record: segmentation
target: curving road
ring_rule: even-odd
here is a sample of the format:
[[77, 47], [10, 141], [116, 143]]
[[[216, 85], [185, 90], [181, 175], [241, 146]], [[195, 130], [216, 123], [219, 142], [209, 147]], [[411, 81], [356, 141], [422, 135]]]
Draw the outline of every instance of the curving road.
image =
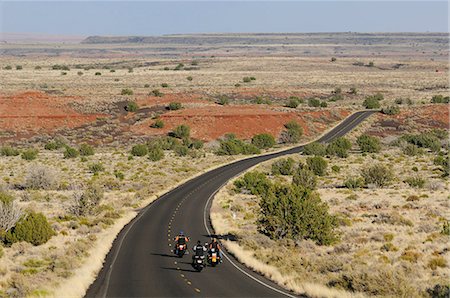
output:
[[[191, 237], [193, 242], [199, 240], [203, 242], [209, 241], [212, 229], [209, 220], [210, 199], [224, 183], [241, 172], [259, 163], [279, 156], [301, 152], [304, 149], [300, 146], [295, 148], [271, 154], [254, 157], [232, 163], [213, 170], [191, 180], [165, 194], [153, 203], [141, 210], [137, 217], [124, 227], [115, 240], [111, 250], [107, 256], [104, 265], [97, 278], [87, 291], [86, 297], [219, 297], [270, 297], [279, 296], [296, 297], [292, 294], [281, 288], [265, 278], [245, 268], [232, 257], [227, 254], [223, 264], [215, 268], [207, 267], [200, 273], [195, 272], [190, 265], [191, 255], [179, 259], [171, 253], [173, 238], [181, 230]], [[363, 111], [352, 114], [337, 126], [318, 140], [320, 142], [328, 142], [347, 133], [376, 111]]]

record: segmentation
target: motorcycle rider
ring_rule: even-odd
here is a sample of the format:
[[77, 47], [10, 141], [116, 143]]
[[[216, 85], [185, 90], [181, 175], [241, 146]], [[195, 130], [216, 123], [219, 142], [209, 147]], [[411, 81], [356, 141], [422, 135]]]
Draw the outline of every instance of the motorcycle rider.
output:
[[220, 245], [217, 240], [216, 238], [212, 238], [212, 240], [210, 244], [209, 243], [208, 251], [210, 252], [213, 248], [218, 252], [220, 263], [222, 263], [222, 251]]
[[[178, 254], [178, 251], [179, 245], [184, 245], [190, 240], [189, 237], [185, 236], [183, 231], [180, 231], [179, 235], [178, 235], [173, 239], [176, 241], [175, 254]], [[186, 251], [187, 253], [189, 252], [187, 251]]]
[[204, 255], [207, 250], [207, 249], [203, 244], [202, 246], [200, 239], [195, 246], [193, 248], [194, 253], [195, 253], [192, 257], [193, 263], [194, 261], [196, 256], [200, 257], [204, 256]]

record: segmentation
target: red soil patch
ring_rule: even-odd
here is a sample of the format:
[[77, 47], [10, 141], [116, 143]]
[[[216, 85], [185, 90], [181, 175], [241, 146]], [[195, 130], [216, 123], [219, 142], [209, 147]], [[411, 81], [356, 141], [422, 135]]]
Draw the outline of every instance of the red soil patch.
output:
[[61, 128], [74, 128], [94, 121], [99, 117], [106, 116], [102, 114], [90, 114], [86, 115], [78, 113], [68, 106], [70, 102], [76, 100], [74, 97], [64, 97], [50, 96], [44, 93], [31, 91], [8, 96], [4, 95], [0, 95], [0, 131], [6, 131], [24, 135], [30, 135], [37, 132], [52, 132]]
[[142, 98], [137, 99], [136, 103], [137, 102], [140, 107], [164, 106], [172, 102], [177, 102], [186, 104], [189, 103], [202, 103], [204, 104], [208, 102], [201, 99], [201, 95], [192, 93], [164, 93], [165, 90], [160, 90], [165, 95], [161, 97], [149, 96]]
[[257, 105], [246, 105], [244, 106], [211, 106], [185, 109], [177, 111], [172, 111], [161, 116], [165, 124], [164, 129], [156, 129], [148, 127], [155, 121], [149, 119], [138, 124], [130, 129], [137, 133], [153, 135], [165, 134], [178, 125], [185, 124], [191, 126], [191, 134], [193, 138], [209, 141], [214, 140], [228, 133], [234, 133], [240, 138], [247, 139], [258, 133], [269, 133], [277, 137], [284, 128], [284, 124], [291, 120], [296, 121], [303, 126], [305, 136], [320, 133], [329, 127], [330, 123], [338, 121], [350, 113], [346, 111], [341, 111], [334, 113], [326, 111], [284, 112], [265, 109]]
[[316, 96], [320, 94], [314, 94], [310, 92], [298, 90], [296, 91], [284, 91], [266, 90], [262, 90], [259, 88], [242, 88], [242, 87], [231, 93], [232, 97], [243, 98], [247, 98], [252, 99], [259, 96], [262, 97], [266, 97], [280, 99], [286, 99], [292, 96], [295, 96], [301, 98]]
[[419, 132], [425, 130], [434, 128], [445, 129], [449, 129], [450, 124], [449, 115], [449, 110], [448, 105], [436, 104], [418, 107], [404, 108], [398, 115], [390, 115], [378, 114], [375, 124], [369, 130], [370, 134], [384, 137], [390, 135], [396, 135], [408, 132]]

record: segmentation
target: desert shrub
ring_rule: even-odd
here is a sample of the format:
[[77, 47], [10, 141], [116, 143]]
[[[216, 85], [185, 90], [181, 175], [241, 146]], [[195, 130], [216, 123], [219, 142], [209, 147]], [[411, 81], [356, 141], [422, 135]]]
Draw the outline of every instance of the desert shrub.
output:
[[356, 87], [352, 87], [349, 89], [349, 93], [352, 94], [356, 95], [358, 92]]
[[115, 169], [113, 173], [116, 178], [120, 180], [123, 180], [125, 177], [124, 173], [120, 171], [116, 170]]
[[418, 260], [421, 256], [421, 254], [415, 251], [411, 250], [405, 250], [400, 257], [400, 259], [405, 261], [413, 263], [417, 263]]
[[176, 155], [177, 154], [179, 156], [186, 156], [189, 152], [189, 148], [187, 146], [183, 145], [178, 145], [173, 149]]
[[436, 95], [432, 97], [431, 102], [432, 103], [444, 103], [448, 104], [449, 103], [450, 97], [449, 96], [445, 96], [445, 97], [442, 95]]
[[3, 68], [6, 70], [11, 70], [12, 68], [12, 66], [10, 65], [8, 65]]
[[216, 102], [217, 104], [222, 105], [228, 105], [229, 103], [229, 98], [226, 96], [219, 96], [219, 97]]
[[353, 189], [360, 188], [364, 187], [364, 179], [361, 177], [348, 177], [344, 182], [344, 186], [349, 189]]
[[356, 141], [358, 145], [360, 148], [361, 152], [375, 153], [380, 151], [381, 147], [379, 139], [375, 137], [363, 134], [358, 137]]
[[387, 107], [386, 107], [382, 109], [382, 113], [388, 115], [395, 115], [400, 113], [400, 108], [396, 106], [389, 106]]
[[147, 145], [143, 144], [136, 144], [138, 145], [134, 145], [131, 150], [131, 155], [136, 156], [140, 156], [138, 157], [144, 156], [148, 154], [148, 149]]
[[241, 80], [245, 83], [247, 83], [251, 82], [251, 78], [249, 77], [245, 77]]
[[126, 107], [125, 108], [126, 111], [129, 112], [136, 112], [139, 108], [138, 104], [135, 102], [133, 101], [129, 101], [131, 102], [128, 102]]
[[313, 142], [304, 146], [303, 153], [303, 154], [308, 155], [325, 156], [326, 152], [326, 147], [324, 144], [317, 142]]
[[22, 152], [21, 157], [22, 159], [27, 160], [32, 160], [36, 159], [39, 152], [38, 150], [34, 148], [30, 148]]
[[24, 241], [32, 244], [36, 246], [46, 243], [55, 233], [51, 226], [48, 222], [46, 217], [41, 213], [29, 212], [24, 216], [17, 222], [15, 226], [8, 231], [5, 236], [5, 243], [9, 245], [17, 242]]
[[366, 98], [363, 103], [363, 106], [367, 109], [376, 109], [380, 108], [380, 104], [379, 100], [376, 99], [372, 97], [366, 97]]
[[184, 68], [184, 64], [183, 63], [179, 63], [174, 69], [175, 70], [182, 70], [180, 69]]
[[147, 143], [148, 147], [158, 146], [159, 147], [163, 150], [173, 150], [175, 146], [179, 145], [179, 140], [173, 137], [167, 136], [163, 136], [165, 137], [160, 137], [152, 140]]
[[204, 141], [198, 140], [192, 140], [192, 142], [191, 147], [194, 149], [198, 149], [196, 150], [203, 148], [204, 143], [202, 142]]
[[164, 123], [161, 119], [157, 119], [150, 127], [155, 128], [162, 128], [164, 127]]
[[97, 184], [91, 184], [82, 191], [76, 191], [73, 196], [73, 202], [69, 209], [70, 213], [76, 216], [81, 216], [94, 215], [99, 210], [97, 210], [101, 200], [103, 200], [104, 192], [101, 186]]
[[191, 76], [189, 76], [185, 78], [189, 81], [192, 81], [193, 79], [193, 77]]
[[31, 165], [28, 169], [25, 179], [25, 186], [30, 189], [43, 189], [47, 190], [56, 187], [58, 183], [57, 175], [55, 171], [51, 168], [47, 166], [41, 165]]
[[336, 57], [332, 57], [330, 61], [333, 62], [337, 61], [337, 58]]
[[276, 143], [274, 137], [271, 135], [266, 133], [262, 133], [254, 136], [251, 141], [252, 144], [261, 149], [265, 149], [273, 147]]
[[265, 173], [257, 171], [246, 172], [242, 177], [235, 180], [234, 182], [235, 192], [241, 192], [244, 190], [249, 193], [255, 195], [261, 195], [267, 193], [267, 192], [271, 185], [270, 181]]
[[428, 267], [433, 270], [435, 270], [439, 267], [443, 268], [446, 267], [447, 267], [447, 262], [445, 258], [441, 256], [436, 256], [438, 257], [433, 257], [428, 263]]
[[434, 134], [427, 132], [419, 134], [411, 134], [403, 135], [400, 139], [405, 141], [411, 144], [413, 144], [419, 147], [426, 148], [436, 152], [440, 150], [441, 146], [441, 143], [439, 139]]
[[319, 99], [312, 98], [308, 100], [308, 106], [313, 107], [320, 107], [321, 102], [320, 101]]
[[320, 176], [324, 176], [326, 173], [326, 169], [328, 164], [326, 160], [323, 158], [319, 156], [315, 156], [313, 157], [308, 157], [306, 160], [307, 167], [316, 175]]
[[413, 176], [405, 179], [404, 182], [408, 184], [411, 187], [419, 188], [423, 188], [426, 182], [425, 179], [424, 179], [419, 176]]
[[82, 71], [78, 71], [77, 74], [78, 76], [82, 76], [84, 73]]
[[152, 161], [156, 161], [160, 160], [164, 158], [164, 152], [161, 148], [157, 146], [152, 146], [154, 147], [149, 148], [148, 157], [148, 159]]
[[290, 98], [288, 104], [287, 102], [286, 107], [293, 108], [297, 108], [300, 103], [298, 99], [296, 98]]
[[226, 139], [220, 141], [220, 145], [218, 150], [216, 152], [217, 155], [233, 155], [242, 154], [246, 155], [253, 154], [258, 154], [260, 153], [260, 149], [254, 145], [252, 144], [245, 143], [244, 141], [237, 139], [233, 136], [229, 135], [229, 136], [225, 138]]
[[303, 132], [303, 128], [296, 121], [292, 120], [290, 121], [284, 125], [286, 129], [287, 130], [282, 131], [280, 138], [281, 143], [296, 143], [300, 141], [300, 137], [302, 136]]
[[56, 64], [52, 66], [52, 70], [63, 70], [68, 71], [71, 69], [66, 65], [60, 65]]
[[392, 181], [394, 177], [393, 173], [391, 169], [382, 164], [378, 163], [379, 164], [374, 164], [370, 166], [365, 167], [361, 170], [361, 174], [364, 179], [366, 185], [374, 185], [378, 187], [381, 187], [386, 186]]
[[81, 156], [91, 156], [95, 154], [94, 148], [91, 146], [85, 143], [82, 143], [79, 148], [79, 152]]
[[291, 158], [284, 158], [278, 160], [273, 163], [272, 164], [271, 171], [273, 175], [291, 175], [293, 174], [295, 161]]
[[450, 224], [449, 220], [445, 219], [443, 221], [443, 225], [441, 230], [441, 234], [445, 235], [450, 236]]
[[61, 148], [64, 145], [56, 141], [50, 141], [45, 144], [44, 149], [52, 151], [53, 150], [57, 150]]
[[178, 110], [182, 108], [182, 104], [178, 102], [171, 102], [170, 104], [169, 102], [168, 109], [171, 110]]
[[321, 245], [328, 245], [336, 241], [337, 237], [335, 230], [337, 226], [335, 218], [328, 213], [328, 205], [321, 200], [318, 194], [293, 185], [288, 185], [274, 184], [267, 192], [262, 194], [260, 202], [260, 216], [257, 223], [260, 231], [273, 239], [281, 239], [285, 238], [297, 240], [310, 239]]
[[166, 83], [162, 83], [161, 86], [163, 88], [167, 88], [170, 86]]
[[320, 103], [320, 107], [327, 107], [328, 106], [327, 102], [323, 101]]
[[21, 65], [16, 65], [16, 70], [22, 70], [23, 68], [23, 66]]
[[70, 158], [74, 158], [78, 157], [79, 153], [79, 151], [72, 147], [67, 146], [63, 154], [64, 158], [68, 159]]
[[184, 125], [180, 125], [175, 128], [172, 133], [174, 137], [181, 139], [185, 138], [189, 138], [190, 134], [190, 127], [186, 125], [182, 124]]
[[441, 166], [441, 169], [444, 177], [449, 175], [450, 168], [449, 165], [449, 159], [448, 155], [443, 155], [445, 156], [438, 156], [434, 158], [433, 163], [438, 166]]
[[153, 90], [148, 94], [156, 97], [162, 97], [165, 95], [157, 89], [155, 89]]
[[0, 192], [0, 238], [3, 238], [3, 235], [8, 232], [12, 228], [13, 228], [23, 215], [23, 211], [21, 207], [14, 202], [14, 198], [8, 194]]
[[126, 88], [121, 90], [121, 95], [132, 95], [134, 94], [133, 90], [129, 89], [130, 88]]
[[341, 158], [345, 158], [348, 156], [348, 152], [351, 148], [351, 144], [349, 140], [343, 137], [339, 137], [333, 141], [327, 146], [326, 151], [327, 155], [332, 156], [336, 156]]
[[256, 96], [251, 102], [251, 103], [256, 104], [265, 104], [270, 105], [271, 103], [270, 99], [265, 99], [261, 96]]
[[101, 72], [95, 72], [95, 76], [100, 76], [101, 74]]
[[412, 144], [407, 144], [403, 147], [402, 152], [406, 155], [411, 156], [415, 156], [424, 154], [424, 152], [422, 148], [418, 148], [416, 145]]
[[435, 128], [430, 131], [430, 133], [437, 137], [438, 139], [442, 140], [446, 140], [448, 137], [448, 132], [444, 129], [439, 129]]
[[427, 292], [431, 298], [446, 298], [450, 297], [450, 285], [447, 284], [445, 285], [436, 284], [434, 287], [430, 288], [427, 289]]
[[105, 170], [105, 169], [102, 163], [93, 163], [88, 166], [90, 172], [94, 174], [96, 174]]
[[308, 190], [314, 190], [317, 186], [317, 178], [313, 171], [303, 164], [300, 164], [294, 173], [292, 182], [293, 184]]
[[337, 165], [333, 165], [331, 168], [333, 172], [338, 173], [339, 173], [341, 168], [339, 168], [341, 167]]
[[5, 146], [0, 148], [0, 155], [3, 156], [18, 156], [20, 154], [19, 150], [16, 149], [12, 147], [8, 146]]

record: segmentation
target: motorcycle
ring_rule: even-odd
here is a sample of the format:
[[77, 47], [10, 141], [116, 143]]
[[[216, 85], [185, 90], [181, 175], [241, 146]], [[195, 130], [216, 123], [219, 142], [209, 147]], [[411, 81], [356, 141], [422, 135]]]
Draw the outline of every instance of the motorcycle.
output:
[[209, 251], [208, 262], [212, 267], [215, 267], [220, 262], [220, 258], [218, 252], [213, 248]]
[[195, 255], [193, 259], [193, 264], [192, 264], [194, 268], [197, 272], [201, 272], [204, 267], [204, 256], [199, 256]]
[[182, 258], [186, 251], [186, 244], [179, 244], [175, 251], [175, 255], [176, 253], [179, 258]]

